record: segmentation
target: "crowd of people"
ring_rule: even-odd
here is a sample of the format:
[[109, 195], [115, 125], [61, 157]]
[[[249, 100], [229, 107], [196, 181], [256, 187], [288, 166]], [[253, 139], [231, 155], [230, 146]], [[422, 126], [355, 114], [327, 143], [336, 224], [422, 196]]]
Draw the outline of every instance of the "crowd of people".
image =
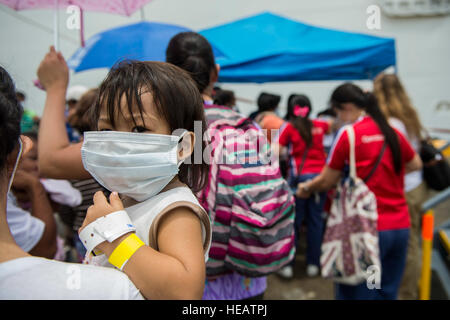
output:
[[[352, 83], [341, 84], [329, 95], [330, 107], [315, 113], [307, 94], [292, 94], [287, 100], [286, 116], [279, 115], [280, 95], [264, 92], [257, 99], [258, 110], [246, 116], [239, 112], [234, 92], [215, 87], [220, 71], [208, 41], [196, 32], [183, 32], [172, 38], [166, 50], [166, 62], [123, 61], [112, 68], [98, 88], [69, 87], [69, 70], [63, 56], [52, 47], [37, 69], [39, 80], [47, 94], [42, 118], [25, 114], [21, 105], [25, 95], [17, 91], [6, 69], [0, 67], [0, 175], [0, 299], [179, 299], [232, 300], [263, 299], [267, 286], [267, 275], [275, 273], [288, 280], [294, 277], [295, 250], [299, 247], [300, 233], [306, 230], [306, 268], [308, 277], [321, 276], [321, 247], [336, 186], [348, 175], [352, 152], [346, 128], [353, 127], [355, 171], [375, 196], [378, 215], [377, 224], [381, 281], [380, 289], [370, 289], [365, 282], [354, 284], [335, 283], [335, 299], [416, 299], [420, 268], [419, 245], [420, 208], [427, 196], [427, 188], [422, 179], [422, 163], [418, 154], [424, 129], [397, 75], [380, 73], [374, 80], [372, 93]], [[266, 147], [247, 141], [242, 133], [264, 133]], [[75, 290], [67, 283], [75, 267], [80, 279]], [[260, 161], [261, 152], [279, 159], [275, 162]]]

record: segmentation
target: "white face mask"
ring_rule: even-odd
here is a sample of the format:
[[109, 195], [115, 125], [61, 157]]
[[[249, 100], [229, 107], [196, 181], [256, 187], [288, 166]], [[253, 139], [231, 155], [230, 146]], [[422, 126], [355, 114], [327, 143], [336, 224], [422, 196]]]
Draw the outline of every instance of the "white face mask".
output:
[[84, 133], [84, 141], [81, 151], [83, 164], [86, 170], [102, 185], [107, 189], [131, 197], [137, 201], [144, 201], [160, 192], [175, 176], [179, 172], [179, 167], [183, 161], [178, 162], [178, 143], [183, 136], [167, 135], [110, 131], [92, 131]]
[[15, 163], [12, 173], [12, 174], [9, 180], [8, 187], [8, 194], [10, 190], [12, 185], [17, 168], [21, 158], [23, 147], [23, 145], [21, 140], [19, 137], [19, 150]]

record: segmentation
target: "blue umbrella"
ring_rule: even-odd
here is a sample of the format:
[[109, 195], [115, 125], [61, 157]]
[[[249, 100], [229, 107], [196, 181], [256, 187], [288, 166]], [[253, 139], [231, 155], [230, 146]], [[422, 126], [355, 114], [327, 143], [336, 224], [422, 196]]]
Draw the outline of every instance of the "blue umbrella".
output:
[[200, 31], [210, 42], [213, 46], [222, 51], [226, 55], [216, 58], [216, 62], [222, 67], [219, 76], [219, 82], [256, 82], [334, 80], [346, 80], [371, 79], [387, 67], [396, 65], [395, 48], [395, 40], [391, 38], [386, 38], [316, 27], [266, 12], [264, 13]]
[[96, 34], [87, 40], [84, 47], [79, 48], [68, 61], [68, 66], [72, 69], [77, 72], [89, 69], [100, 68], [110, 68], [119, 61], [127, 59], [146, 61], [165, 61], [165, 52], [169, 42], [172, 37], [180, 32], [191, 31], [187, 28], [169, 24], [148, 22], [140, 22], [138, 23], [115, 28]]

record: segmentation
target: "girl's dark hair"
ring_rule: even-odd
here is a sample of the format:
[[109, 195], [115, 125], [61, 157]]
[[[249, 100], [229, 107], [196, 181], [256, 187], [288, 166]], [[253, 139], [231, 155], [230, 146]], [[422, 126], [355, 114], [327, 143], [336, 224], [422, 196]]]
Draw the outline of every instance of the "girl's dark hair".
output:
[[333, 108], [342, 109], [342, 103], [352, 103], [359, 108], [364, 110], [376, 123], [384, 136], [387, 144], [391, 150], [393, 157], [394, 167], [397, 174], [399, 173], [402, 167], [402, 159], [398, 137], [396, 133], [389, 124], [379, 107], [376, 97], [371, 92], [365, 92], [359, 87], [351, 83], [346, 83], [336, 88], [332, 94], [330, 101], [330, 103]]
[[72, 127], [76, 129], [82, 134], [86, 131], [90, 131], [92, 128], [92, 121], [89, 116], [90, 115], [89, 111], [94, 105], [96, 103], [99, 91], [97, 87], [89, 90], [81, 96], [80, 100], [76, 103], [74, 112], [69, 115], [67, 121]]
[[290, 94], [287, 100], [287, 110], [286, 114], [284, 118], [284, 120], [289, 121], [290, 114], [292, 113], [292, 109], [293, 107], [292, 103], [292, 99], [299, 94]]
[[[290, 97], [288, 101], [288, 105], [286, 117], [297, 130], [308, 147], [312, 142], [312, 132], [313, 124], [309, 117], [312, 110], [312, 106], [309, 98], [305, 95], [299, 94]], [[296, 106], [304, 107], [308, 107], [308, 113], [304, 117], [296, 115], [294, 111]]]
[[18, 144], [18, 140], [20, 136], [20, 123], [23, 113], [23, 109], [17, 98], [14, 84], [12, 79], [6, 70], [2, 67], [0, 67], [0, 170], [4, 168], [6, 163], [7, 157], [15, 148]]
[[258, 109], [259, 112], [271, 111], [276, 109], [281, 99], [281, 96], [264, 92], [262, 92], [258, 97], [257, 101]]
[[214, 104], [224, 106], [229, 106], [235, 103], [235, 96], [233, 91], [229, 90], [218, 90], [215, 95], [214, 98]]
[[[169, 63], [159, 62], [124, 61], [112, 68], [100, 86], [97, 101], [92, 110], [96, 128], [101, 109], [105, 108], [111, 125], [115, 129], [115, 119], [122, 110], [120, 102], [124, 96], [126, 100], [127, 110], [136, 125], [136, 120], [133, 111], [138, 110], [142, 121], [144, 121], [144, 107], [141, 100], [141, 94], [145, 92], [151, 92], [157, 113], [167, 122], [172, 133], [178, 129], [185, 129], [194, 133], [194, 126], [196, 121], [201, 123], [202, 133], [206, 132], [206, 124], [202, 97], [191, 77], [185, 71]], [[185, 183], [195, 192], [199, 191], [206, 185], [209, 166], [203, 161], [197, 163], [186, 161], [180, 167], [178, 176], [181, 182]], [[190, 160], [192, 160], [195, 150], [202, 150], [202, 156], [206, 143], [202, 137], [196, 137], [196, 143]]]
[[198, 33], [192, 32], [181, 32], [173, 37], [170, 41], [166, 50], [166, 62], [173, 64], [189, 72], [196, 84], [199, 91], [203, 93], [210, 83], [211, 73], [217, 76], [217, 72], [213, 50], [208, 40]]
[[332, 108], [329, 108], [325, 109], [317, 113], [317, 117], [326, 116], [332, 117], [335, 118], [337, 117], [335, 110]]

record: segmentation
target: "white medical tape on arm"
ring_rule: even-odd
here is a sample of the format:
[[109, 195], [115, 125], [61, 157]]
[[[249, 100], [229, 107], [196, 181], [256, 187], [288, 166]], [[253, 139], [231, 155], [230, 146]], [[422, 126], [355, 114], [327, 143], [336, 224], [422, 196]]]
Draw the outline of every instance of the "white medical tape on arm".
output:
[[121, 236], [127, 233], [137, 231], [125, 210], [120, 211], [117, 211], [97, 219], [88, 225], [80, 232], [79, 236], [89, 255], [98, 245], [104, 241], [112, 242]]

